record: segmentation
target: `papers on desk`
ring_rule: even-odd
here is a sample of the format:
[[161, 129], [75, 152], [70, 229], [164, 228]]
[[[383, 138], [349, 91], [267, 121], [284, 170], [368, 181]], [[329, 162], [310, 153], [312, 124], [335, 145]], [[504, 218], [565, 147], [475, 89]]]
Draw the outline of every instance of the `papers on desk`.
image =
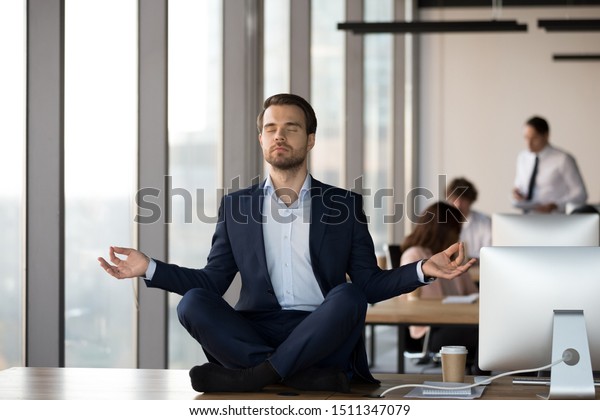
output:
[[518, 201], [513, 199], [512, 204], [512, 205], [517, 208], [527, 211], [534, 210], [540, 203], [532, 201], [524, 200]]
[[449, 296], [445, 297], [442, 301], [442, 303], [447, 304], [468, 303], [473, 303], [477, 301], [479, 297], [479, 293], [473, 293], [473, 294], [461, 296]]
[[466, 393], [460, 393], [458, 390], [454, 391], [451, 390], [452, 385], [455, 387], [470, 384], [464, 383], [440, 382], [423, 381], [423, 385], [430, 385], [444, 387], [449, 387], [450, 389], [444, 390], [429, 390], [426, 393], [424, 388], [416, 387], [403, 397], [406, 398], [422, 398], [445, 399], [475, 399], [481, 397], [485, 389], [485, 385], [476, 386], [470, 389], [470, 392]]

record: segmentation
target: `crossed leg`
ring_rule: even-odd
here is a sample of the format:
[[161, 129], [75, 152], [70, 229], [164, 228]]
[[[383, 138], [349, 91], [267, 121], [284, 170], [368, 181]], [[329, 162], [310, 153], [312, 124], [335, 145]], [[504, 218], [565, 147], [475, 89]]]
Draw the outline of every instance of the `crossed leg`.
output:
[[[236, 311], [217, 294], [203, 289], [194, 289], [185, 294], [178, 307], [178, 313], [181, 323], [202, 346], [207, 354], [221, 365], [209, 364], [193, 368], [191, 372], [193, 387], [199, 391], [255, 391], [269, 384], [283, 380], [293, 386], [306, 389], [317, 386], [348, 390], [347, 376], [338, 374], [349, 369], [351, 356], [362, 333], [367, 304], [363, 293], [352, 284], [341, 284], [329, 292], [320, 306], [314, 312], [294, 311], [281, 311], [246, 313]], [[319, 368], [324, 377], [319, 386], [315, 382], [315, 368]]]

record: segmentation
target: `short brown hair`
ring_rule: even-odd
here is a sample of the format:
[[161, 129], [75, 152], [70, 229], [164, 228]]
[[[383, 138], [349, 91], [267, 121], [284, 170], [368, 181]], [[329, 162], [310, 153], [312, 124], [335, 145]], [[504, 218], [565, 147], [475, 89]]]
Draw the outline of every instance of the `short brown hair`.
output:
[[547, 120], [539, 116], [533, 116], [527, 120], [525, 124], [530, 126], [536, 130], [539, 134], [544, 135], [548, 134], [550, 129]]
[[293, 105], [299, 107], [304, 112], [306, 125], [306, 130], [308, 135], [316, 133], [317, 121], [314, 110], [308, 101], [298, 95], [286, 93], [274, 95], [266, 99], [263, 104], [263, 109], [257, 117], [257, 124], [258, 132], [262, 134], [263, 123], [263, 119], [266, 109], [273, 105]]
[[478, 196], [478, 192], [474, 185], [470, 181], [463, 177], [459, 177], [452, 180], [448, 185], [446, 191], [446, 197], [449, 199], [453, 197], [460, 197], [466, 199], [472, 203], [476, 201]]

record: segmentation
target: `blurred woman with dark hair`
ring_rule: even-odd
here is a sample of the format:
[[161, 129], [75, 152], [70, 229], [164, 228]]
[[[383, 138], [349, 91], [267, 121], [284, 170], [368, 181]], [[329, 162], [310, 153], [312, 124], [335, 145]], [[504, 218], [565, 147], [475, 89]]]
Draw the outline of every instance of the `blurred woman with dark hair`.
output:
[[[400, 265], [406, 264], [428, 258], [459, 240], [462, 224], [465, 220], [461, 212], [455, 207], [444, 202], [436, 202], [428, 207], [420, 217], [412, 233], [406, 237], [401, 246], [403, 251], [401, 256]], [[437, 354], [443, 345], [465, 345], [469, 352], [468, 362], [472, 364], [471, 369], [472, 373], [479, 373], [476, 360], [478, 337], [478, 327], [468, 326], [447, 326], [441, 327], [419, 326], [409, 326], [410, 335], [414, 339], [419, 339], [423, 337], [429, 332], [429, 350]], [[478, 292], [478, 288], [467, 272], [449, 281], [442, 282], [436, 281], [418, 289], [408, 295], [403, 295], [400, 299], [442, 299], [448, 296], [469, 295]]]

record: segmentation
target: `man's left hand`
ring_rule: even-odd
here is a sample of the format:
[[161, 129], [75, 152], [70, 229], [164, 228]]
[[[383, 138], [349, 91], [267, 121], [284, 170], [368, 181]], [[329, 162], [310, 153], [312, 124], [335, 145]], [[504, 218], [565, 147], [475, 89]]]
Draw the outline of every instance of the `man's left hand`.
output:
[[[477, 260], [473, 258], [463, 264], [465, 258], [464, 245], [461, 241], [452, 245], [445, 250], [439, 253], [434, 255], [425, 262], [422, 266], [423, 274], [427, 277], [441, 278], [450, 280], [466, 272]], [[454, 254], [457, 257], [453, 258]]]

